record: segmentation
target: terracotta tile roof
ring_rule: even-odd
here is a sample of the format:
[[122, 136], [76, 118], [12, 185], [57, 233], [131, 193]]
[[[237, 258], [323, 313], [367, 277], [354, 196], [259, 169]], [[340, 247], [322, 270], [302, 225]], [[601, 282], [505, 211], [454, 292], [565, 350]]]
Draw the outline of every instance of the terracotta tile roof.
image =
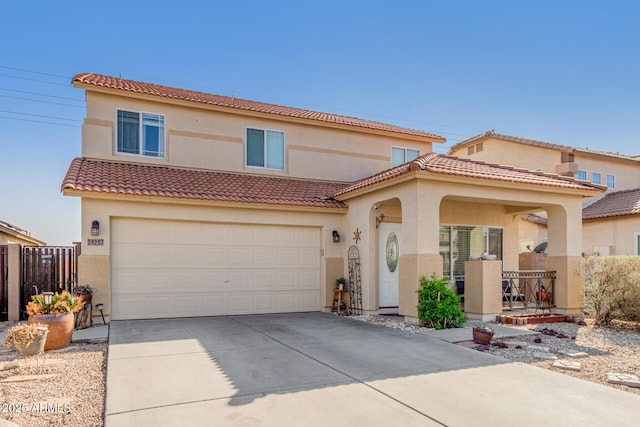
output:
[[326, 197], [344, 188], [347, 184], [216, 172], [188, 170], [176, 168], [108, 162], [76, 158], [72, 162], [62, 183], [62, 190], [72, 190], [84, 192], [139, 196], [151, 196], [210, 201], [220, 201], [328, 208], [347, 208], [344, 203]]
[[635, 189], [608, 193], [603, 197], [583, 209], [583, 219], [589, 219], [602, 218], [616, 216], [640, 214], [640, 188]]
[[437, 174], [465, 177], [472, 179], [480, 179], [561, 188], [580, 190], [600, 191], [605, 190], [606, 187], [553, 174], [472, 160], [448, 155], [441, 155], [434, 153], [429, 153], [410, 162], [385, 171], [373, 176], [359, 181], [335, 193], [333, 197], [339, 197], [363, 188], [377, 184], [408, 173], [419, 170]]
[[635, 157], [616, 153], [612, 153], [586, 149], [557, 144], [507, 135], [495, 133], [496, 132], [492, 130], [455, 144], [450, 148], [449, 153], [452, 153], [453, 151], [466, 146], [474, 144], [487, 138], [491, 138], [511, 142], [550, 149], [562, 152], [573, 153], [593, 154], [599, 156], [614, 157], [627, 160], [640, 160], [640, 156]]
[[431, 133], [357, 118], [307, 110], [283, 106], [200, 92], [135, 81], [84, 72], [73, 77], [72, 82], [86, 85], [90, 85], [129, 92], [150, 95], [223, 107], [289, 117], [350, 126], [355, 127], [415, 136], [426, 138], [431, 141], [445, 142], [445, 138]]

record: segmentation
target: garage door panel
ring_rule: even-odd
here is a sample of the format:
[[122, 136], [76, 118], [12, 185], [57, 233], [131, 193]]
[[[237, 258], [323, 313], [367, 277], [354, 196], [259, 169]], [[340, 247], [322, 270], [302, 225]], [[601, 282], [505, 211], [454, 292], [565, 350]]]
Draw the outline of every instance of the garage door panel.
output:
[[220, 267], [228, 264], [227, 251], [222, 247], [205, 247], [201, 249], [202, 257], [202, 261], [203, 265], [208, 266], [212, 268]]
[[318, 289], [320, 286], [320, 274], [316, 271], [298, 271], [299, 280], [298, 287], [301, 289], [307, 290]]
[[229, 245], [230, 241], [230, 227], [218, 224], [202, 224], [201, 228], [202, 238], [202, 245], [210, 245], [225, 246]]
[[203, 284], [203, 275], [201, 271], [175, 271], [175, 285], [178, 291], [182, 292], [191, 293], [201, 293], [205, 291]]
[[112, 298], [113, 319], [196, 316], [319, 310], [321, 306], [320, 291], [320, 228], [277, 226], [178, 222], [155, 220], [114, 219], [111, 224]]
[[202, 249], [196, 246], [180, 246], [175, 248], [175, 259], [174, 257], [176, 267], [197, 267], [203, 264], [202, 255]]
[[251, 290], [251, 283], [253, 276], [250, 272], [246, 271], [233, 271], [228, 273], [229, 287], [229, 291], [233, 292], [242, 291], [247, 291]]
[[263, 267], [267, 267], [272, 266], [276, 264], [276, 252], [272, 249], [266, 249], [258, 248], [254, 250], [254, 262], [255, 266]]
[[228, 265], [235, 267], [244, 267], [249, 268], [253, 263], [253, 252], [249, 248], [243, 247], [245, 248], [230, 248], [228, 251]]
[[318, 268], [319, 270], [320, 264], [320, 260], [319, 255], [317, 249], [313, 248], [314, 249], [300, 249], [298, 252], [298, 266], [302, 268]]
[[312, 307], [317, 307], [320, 303], [320, 294], [319, 290], [314, 292], [302, 293], [299, 298], [298, 305], [302, 311], [312, 311], [315, 309]]
[[278, 282], [277, 277], [277, 272], [271, 271], [253, 271], [251, 273], [252, 277], [253, 289], [258, 291], [262, 291], [275, 290]]

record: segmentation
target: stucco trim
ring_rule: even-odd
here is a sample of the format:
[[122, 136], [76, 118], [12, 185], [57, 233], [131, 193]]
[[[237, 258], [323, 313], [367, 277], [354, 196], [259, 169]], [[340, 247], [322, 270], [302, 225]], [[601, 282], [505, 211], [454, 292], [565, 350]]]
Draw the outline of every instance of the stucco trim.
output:
[[288, 146], [289, 151], [290, 150], [304, 151], [311, 152], [327, 154], [353, 157], [373, 159], [375, 160], [390, 161], [392, 159], [388, 156], [360, 153], [338, 150], [326, 149], [315, 147], [306, 146], [298, 145], [292, 145]]
[[178, 136], [194, 138], [201, 139], [205, 139], [235, 143], [244, 143], [243, 138], [222, 135], [210, 134], [201, 133], [181, 130], [172, 129], [168, 131], [169, 136]]
[[103, 120], [94, 118], [90, 118], [86, 117], [83, 124], [100, 126], [112, 128], [113, 126], [113, 122], [109, 120]]

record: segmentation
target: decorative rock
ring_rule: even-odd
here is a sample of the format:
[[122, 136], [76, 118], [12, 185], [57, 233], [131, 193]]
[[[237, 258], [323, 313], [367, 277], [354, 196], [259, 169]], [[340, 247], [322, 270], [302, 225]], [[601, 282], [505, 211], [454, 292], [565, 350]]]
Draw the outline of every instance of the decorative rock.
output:
[[584, 358], [589, 357], [589, 354], [585, 352], [576, 352], [563, 350], [559, 350], [559, 353], [568, 357], [573, 358]]
[[581, 364], [577, 362], [566, 360], [557, 360], [553, 363], [553, 367], [574, 371], [580, 371], [581, 367]]
[[536, 352], [532, 353], [532, 356], [539, 359], [548, 360], [557, 360], [557, 357], [554, 355], [550, 353], [544, 352]]
[[42, 375], [26, 375], [14, 376], [1, 380], [0, 379], [0, 383], [20, 382], [31, 381], [51, 378], [56, 376], [53, 374], [44, 374]]
[[550, 348], [546, 346], [533, 345], [529, 345], [527, 348], [528, 350], [542, 352], [549, 352]]
[[15, 359], [14, 361], [10, 361], [2, 364], [0, 364], [0, 371], [6, 370], [15, 369], [19, 367], [18, 363]]
[[509, 347], [517, 347], [524, 348], [528, 346], [528, 343], [523, 341], [505, 341], [505, 344]]
[[607, 373], [607, 379], [609, 383], [616, 384], [624, 385], [629, 387], [640, 388], [640, 381], [638, 376], [632, 374], [616, 373]]
[[640, 388], [640, 380], [628, 380], [623, 382], [623, 385], [630, 387], [636, 388]]
[[540, 337], [536, 337], [534, 340], [534, 342], [540, 344], [538, 343], [542, 343], [542, 338]]

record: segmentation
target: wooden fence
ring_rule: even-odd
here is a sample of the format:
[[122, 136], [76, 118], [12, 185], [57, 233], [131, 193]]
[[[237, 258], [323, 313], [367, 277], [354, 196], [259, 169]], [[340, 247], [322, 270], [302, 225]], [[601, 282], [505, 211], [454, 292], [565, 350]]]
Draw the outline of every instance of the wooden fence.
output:
[[4, 321], [8, 319], [8, 246], [4, 245], [0, 245], [0, 321]]

